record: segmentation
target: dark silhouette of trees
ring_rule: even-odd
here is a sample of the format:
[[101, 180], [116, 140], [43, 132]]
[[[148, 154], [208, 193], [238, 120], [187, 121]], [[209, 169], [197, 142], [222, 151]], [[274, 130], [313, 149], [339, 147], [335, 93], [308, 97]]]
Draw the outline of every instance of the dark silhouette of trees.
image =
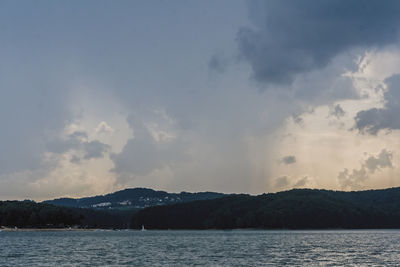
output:
[[139, 211], [132, 219], [131, 228], [139, 228], [143, 224], [150, 229], [223, 229], [246, 228], [273, 229], [306, 229], [351, 228], [355, 229], [364, 228], [400, 228], [400, 188], [391, 188], [393, 189], [346, 192], [323, 190], [297, 189], [271, 194], [265, 194], [257, 196], [241, 195], [234, 195], [212, 200], [198, 201], [167, 206], [153, 207]]
[[70, 209], [55, 206], [46, 204], [40, 204], [30, 201], [2, 201], [0, 204], [0, 225], [3, 226], [24, 228], [28, 227], [43, 228], [49, 227], [56, 228], [79, 225], [83, 217], [82, 215]]
[[0, 201], [0, 226], [24, 228], [57, 228], [68, 227], [91, 228], [141, 228], [142, 224], [148, 229], [225, 229], [244, 228], [267, 229], [331, 229], [400, 228], [400, 188], [390, 188], [392, 189], [351, 192], [346, 192], [323, 190], [299, 189], [256, 196], [244, 195], [230, 195], [219, 198], [189, 202], [163, 206], [156, 206], [140, 210], [102, 209], [104, 210], [62, 207], [43, 203], [36, 203], [32, 201]]
[[0, 201], [0, 226], [24, 228], [61, 228], [68, 227], [91, 228], [118, 228], [116, 229], [128, 228], [132, 214], [132, 211], [111, 211], [62, 207], [56, 206], [50, 204], [36, 203], [32, 201]]

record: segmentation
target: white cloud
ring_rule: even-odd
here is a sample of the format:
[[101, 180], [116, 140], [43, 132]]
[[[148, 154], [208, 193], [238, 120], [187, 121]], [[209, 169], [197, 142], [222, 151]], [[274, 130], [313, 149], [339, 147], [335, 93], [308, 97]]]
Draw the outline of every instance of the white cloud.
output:
[[393, 168], [392, 163], [393, 153], [383, 148], [380, 153], [376, 156], [371, 155], [364, 161], [359, 169], [353, 169], [350, 173], [348, 169], [344, 169], [343, 171], [338, 174], [338, 181], [342, 189], [360, 189], [364, 188], [364, 184], [369, 177], [369, 174], [373, 174], [377, 170], [385, 168]]

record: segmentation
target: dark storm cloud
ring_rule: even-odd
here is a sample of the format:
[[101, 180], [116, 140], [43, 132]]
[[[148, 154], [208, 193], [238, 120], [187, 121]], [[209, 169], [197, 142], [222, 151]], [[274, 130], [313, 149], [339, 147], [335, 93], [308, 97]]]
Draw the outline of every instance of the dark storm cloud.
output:
[[296, 163], [296, 157], [292, 155], [288, 155], [290, 156], [286, 156], [280, 159], [280, 162], [283, 164], [288, 165]]
[[363, 48], [383, 46], [398, 41], [400, 2], [395, 0], [384, 1], [374, 0], [369, 1], [347, 0], [322, 1], [316, 0], [292, 1], [271, 0], [267, 1], [249, 1], [249, 17], [253, 26], [240, 29], [237, 35], [237, 40], [241, 56], [251, 64], [254, 77], [257, 81], [269, 84], [290, 84], [297, 75], [325, 67], [335, 56], [347, 50], [359, 47]]
[[333, 117], [337, 117], [335, 118], [339, 119], [345, 115], [345, 112], [342, 107], [338, 104], [336, 105], [332, 108], [331, 109], [329, 115]]
[[385, 80], [385, 82], [387, 85], [387, 90], [384, 94], [384, 98], [386, 102], [383, 108], [374, 108], [358, 112], [355, 118], [356, 127], [360, 132], [375, 135], [381, 130], [385, 129], [390, 130], [396, 130], [400, 129], [400, 116], [399, 118], [400, 110], [400, 75], [395, 75]]
[[[337, 100], [352, 97], [351, 80], [341, 75], [353, 59], [339, 52], [358, 46], [370, 46], [391, 43], [396, 37], [398, 14], [397, 2], [388, 1], [378, 6], [378, 1], [267, 1], [249, 2], [252, 27], [239, 29], [245, 22], [246, 12], [241, 1], [127, 1], [123, 2], [101, 1], [95, 5], [89, 1], [56, 2], [9, 1], [0, 7], [0, 123], [0, 176], [9, 174], [10, 181], [20, 179], [14, 172], [48, 168], [41, 163], [49, 156], [51, 161], [68, 158], [74, 165], [92, 158], [107, 157], [111, 149], [100, 141], [89, 139], [86, 132], [76, 132], [67, 137], [63, 135], [70, 124], [78, 124], [91, 135], [92, 122], [108, 121], [116, 111], [124, 122], [127, 114], [140, 113], [143, 123], [128, 122], [134, 136], [115, 125], [115, 141], [111, 142], [117, 152], [111, 156], [117, 184], [140, 185], [140, 181], [133, 183], [134, 176], [158, 174], [155, 170], [166, 170], [173, 178], [165, 183], [172, 190], [210, 188], [217, 191], [247, 192], [269, 190], [264, 185], [275, 184], [273, 178], [258, 176], [269, 168], [263, 162], [276, 163], [276, 157], [270, 153], [269, 137], [290, 115], [297, 123], [302, 124], [301, 115], [306, 107], [324, 104], [332, 105]], [[295, 78], [292, 92], [243, 90], [249, 88], [247, 68], [232, 68], [230, 56], [238, 44], [242, 58], [248, 61], [253, 69], [254, 76], [259, 82], [287, 84]], [[175, 138], [162, 141], [146, 128], [146, 123], [160, 123], [171, 120], [177, 121], [174, 125], [160, 128], [159, 135], [177, 133]], [[58, 178], [43, 171], [31, 178], [27, 177], [16, 184], [27, 184], [34, 179], [48, 176], [56, 182]], [[207, 82], [208, 70], [225, 73], [219, 82]], [[153, 118], [153, 109], [164, 109], [171, 118]], [[114, 130], [104, 124], [96, 129], [97, 134], [110, 133]], [[279, 178], [280, 184], [286, 186], [293, 184], [288, 177]], [[79, 191], [64, 191], [64, 183], [57, 191], [76, 195]], [[42, 183], [43, 190], [53, 191], [52, 184]], [[156, 179], [147, 186], [162, 187]], [[262, 160], [262, 171], [253, 165]], [[225, 54], [213, 54], [223, 47]], [[81, 170], [91, 175], [91, 168]], [[87, 187], [83, 179], [80, 188]], [[95, 191], [102, 187], [96, 182]], [[126, 144], [120, 151], [119, 144]]]

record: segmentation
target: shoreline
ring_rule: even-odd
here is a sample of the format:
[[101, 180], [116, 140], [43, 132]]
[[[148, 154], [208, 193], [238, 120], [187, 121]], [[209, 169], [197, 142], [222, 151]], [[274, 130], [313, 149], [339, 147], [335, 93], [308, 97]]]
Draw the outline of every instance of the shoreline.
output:
[[[400, 228], [337, 228], [315, 229], [269, 229], [247, 228], [238, 228], [236, 229], [146, 229], [146, 231], [221, 231], [225, 232], [238, 231], [244, 231], [242, 232], [251, 231], [269, 231], [274, 232], [278, 231], [287, 232], [317, 231], [389, 231], [400, 231]], [[139, 229], [113, 229], [91, 228], [10, 228], [4, 227], [0, 228], [0, 232], [71, 232], [75, 231], [102, 232], [109, 232], [130, 231], [134, 231], [143, 232]]]
[[0, 232], [4, 231], [5, 232], [42, 232], [65, 231], [97, 231], [101, 230], [108, 231], [106, 230], [112, 231], [109, 229], [102, 229], [90, 228], [86, 229], [80, 228], [0, 228]]

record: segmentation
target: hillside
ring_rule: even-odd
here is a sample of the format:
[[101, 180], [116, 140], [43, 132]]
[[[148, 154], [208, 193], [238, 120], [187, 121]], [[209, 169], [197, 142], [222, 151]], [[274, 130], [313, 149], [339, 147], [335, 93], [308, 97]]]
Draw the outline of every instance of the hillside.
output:
[[78, 208], [71, 208], [55, 206], [50, 204], [38, 203], [31, 201], [0, 201], [0, 227], [37, 228], [63, 228], [67, 227], [88, 228], [113, 228], [122, 229], [128, 227], [132, 216], [133, 211], [109, 210], [86, 209]]
[[243, 195], [232, 195], [212, 200], [198, 201], [167, 206], [151, 207], [140, 211], [132, 217], [131, 228], [140, 228], [143, 224], [149, 229], [223, 229], [246, 228], [273, 229], [317, 229], [340, 228], [356, 229], [369, 228], [400, 228], [400, 188], [393, 188], [389, 189], [352, 192], [346, 192], [323, 190], [299, 189], [276, 193], [265, 194], [257, 196]]
[[192, 201], [214, 199], [225, 195], [221, 193], [208, 192], [190, 193], [186, 192], [176, 193], [168, 193], [164, 191], [156, 191], [151, 189], [141, 188], [133, 188], [131, 189], [127, 189], [104, 195], [74, 199], [75, 198], [63, 198], [45, 201], [42, 203], [52, 204], [58, 206], [80, 208], [105, 209], [109, 210], [113, 209], [124, 210], [139, 210], [147, 207], [165, 205], [188, 202]]
[[0, 201], [0, 226], [24, 228], [28, 227], [33, 228], [56, 228], [80, 225], [83, 219], [83, 215], [77, 212], [67, 208], [59, 207], [47, 204], [40, 204], [30, 201]]
[[[267, 229], [331, 229], [400, 228], [400, 188], [350, 192], [322, 190], [298, 189], [276, 193], [265, 194], [257, 196], [243, 195], [224, 195], [216, 193], [186, 193], [174, 194], [146, 189], [128, 189], [107, 195], [70, 201], [79, 203], [72, 207], [61, 207], [46, 203], [36, 203], [32, 201], [0, 201], [0, 226], [26, 228], [24, 227], [43, 228], [58, 228], [73, 226], [81, 228], [141, 228], [142, 224], [148, 229], [227, 229], [244, 228]], [[118, 206], [119, 202], [135, 200], [134, 195], [140, 200], [145, 197], [155, 202], [145, 201], [144, 208], [147, 203], [157, 203], [151, 207], [135, 210], [133, 205]], [[180, 203], [165, 205], [169, 202], [158, 203], [154, 200], [162, 197], [170, 199], [171, 195], [180, 195]], [[117, 203], [105, 207], [99, 206], [88, 208], [81, 208], [80, 204], [86, 207], [100, 203], [105, 200], [111, 203]], [[211, 197], [218, 197], [213, 199], [206, 199]]]

